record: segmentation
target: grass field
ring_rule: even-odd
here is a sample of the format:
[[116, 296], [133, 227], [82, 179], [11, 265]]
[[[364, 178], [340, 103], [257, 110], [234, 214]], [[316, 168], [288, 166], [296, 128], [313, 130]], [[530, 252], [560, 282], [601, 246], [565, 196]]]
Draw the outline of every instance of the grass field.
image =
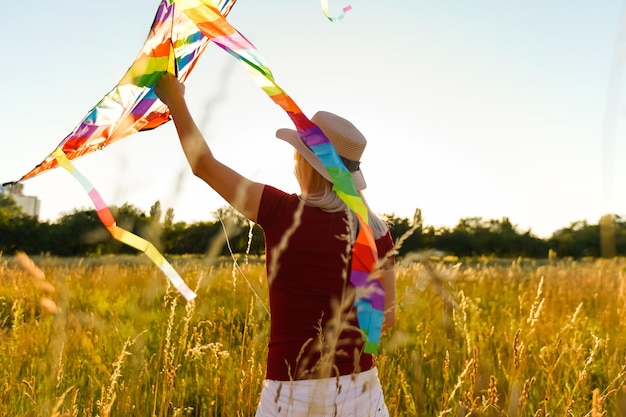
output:
[[[269, 319], [263, 264], [259, 261], [212, 263], [200, 258], [176, 258], [172, 264], [199, 296], [189, 304], [168, 287], [160, 271], [142, 256], [81, 259], [32, 258], [34, 260], [0, 257], [0, 416], [254, 416], [263, 377]], [[444, 262], [415, 262], [397, 266], [398, 311], [396, 327], [385, 335], [377, 364], [391, 416], [626, 416], [626, 260], [558, 261], [538, 263], [529, 261], [471, 262], [455, 265]]]

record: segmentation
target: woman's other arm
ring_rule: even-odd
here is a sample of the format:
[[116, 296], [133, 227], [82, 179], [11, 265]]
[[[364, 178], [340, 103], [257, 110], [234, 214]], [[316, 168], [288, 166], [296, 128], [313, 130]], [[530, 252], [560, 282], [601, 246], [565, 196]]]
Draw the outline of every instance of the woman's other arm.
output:
[[382, 329], [383, 332], [393, 326], [396, 320], [395, 313], [396, 292], [395, 277], [395, 271], [394, 267], [389, 269], [382, 269], [380, 281], [385, 292], [384, 301], [384, 307], [385, 311]]

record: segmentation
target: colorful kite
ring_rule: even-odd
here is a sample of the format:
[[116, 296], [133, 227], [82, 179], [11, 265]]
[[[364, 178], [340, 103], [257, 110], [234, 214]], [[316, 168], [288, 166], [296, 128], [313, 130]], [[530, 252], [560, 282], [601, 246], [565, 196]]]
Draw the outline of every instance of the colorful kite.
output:
[[[169, 0], [162, 0], [158, 8], [151, 29], [139, 55], [117, 85], [91, 110], [81, 122], [58, 146], [70, 160], [103, 148], [118, 140], [137, 132], [156, 128], [169, 120], [169, 109], [156, 96], [152, 88], [161, 75], [176, 65], [175, 69], [180, 80], [185, 81], [209, 42], [196, 25]], [[20, 181], [33, 177], [51, 168], [58, 166], [54, 151], [32, 170], [23, 176]], [[216, 7], [225, 17], [237, 0], [216, 0]], [[172, 57], [176, 57], [176, 61], [172, 62]]]
[[[235, 1], [222, 0], [216, 5], [210, 0], [162, 0], [149, 36], [140, 55], [117, 86], [92, 110], [78, 127], [39, 165], [20, 180], [25, 180], [57, 165], [63, 166], [75, 176], [90, 194], [100, 217], [114, 237], [123, 240], [126, 235], [125, 243], [134, 242], [155, 261], [184, 296], [189, 299], [195, 296], [171, 267], [163, 268], [165, 260], [151, 248], [118, 230], [106, 206], [90, 184], [76, 172], [69, 160], [101, 148], [132, 133], [154, 128], [166, 122], [170, 116], [168, 110], [156, 97], [152, 89], [159, 77], [167, 71], [175, 73], [183, 82], [210, 40], [245, 64], [257, 83], [273, 101], [286, 111], [302, 138], [321, 160], [333, 180], [333, 189], [355, 214], [360, 224], [359, 231], [353, 250], [351, 280], [357, 290], [355, 305], [359, 324], [365, 341], [365, 352], [377, 353], [384, 312], [384, 291], [375, 270], [377, 251], [368, 220], [368, 211], [353, 183], [352, 177], [328, 139], [319, 128], [308, 119], [293, 100], [276, 83], [271, 71], [252, 43], [227, 22], [225, 17]], [[327, 2], [322, 0], [324, 14], [332, 21], [340, 20], [351, 7], [347, 6], [338, 18], [328, 16]]]

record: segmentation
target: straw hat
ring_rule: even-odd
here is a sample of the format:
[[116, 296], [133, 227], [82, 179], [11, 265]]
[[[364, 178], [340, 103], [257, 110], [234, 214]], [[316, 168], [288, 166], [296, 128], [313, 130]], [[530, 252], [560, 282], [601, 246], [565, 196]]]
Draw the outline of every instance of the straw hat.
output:
[[[367, 141], [360, 131], [349, 121], [339, 116], [329, 112], [323, 111], [319, 111], [310, 119], [314, 124], [318, 126], [329, 140], [344, 163], [346, 167], [351, 173], [357, 190], [362, 190], [366, 188], [366, 184], [360, 166], [360, 159], [365, 148]], [[276, 131], [276, 137], [285, 141], [292, 145], [295, 149], [299, 151], [318, 173], [328, 180], [333, 181], [320, 160], [315, 154], [300, 137], [297, 131], [290, 129], [283, 128]]]

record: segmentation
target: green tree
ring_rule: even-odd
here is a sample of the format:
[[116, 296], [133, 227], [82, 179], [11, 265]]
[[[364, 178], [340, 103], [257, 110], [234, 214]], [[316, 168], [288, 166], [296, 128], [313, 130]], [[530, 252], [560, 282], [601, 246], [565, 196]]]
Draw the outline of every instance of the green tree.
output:
[[221, 226], [218, 224], [210, 222], [198, 222], [188, 225], [180, 221], [169, 228], [164, 230], [164, 249], [166, 253], [173, 254], [206, 254], [210, 247], [212, 240], [220, 230]]
[[[397, 217], [394, 213], [383, 216], [389, 227], [392, 237], [397, 244], [396, 250], [399, 257], [404, 256], [408, 253], [422, 250], [427, 247], [426, 241], [423, 234], [422, 214], [420, 209], [416, 209], [412, 221], [406, 218]], [[399, 243], [400, 239], [403, 242]]]
[[558, 256], [568, 256], [576, 258], [587, 257], [598, 257], [601, 255], [600, 242], [600, 230], [599, 225], [591, 225], [584, 221], [578, 221], [570, 224], [570, 226], [556, 231], [549, 240], [550, 246], [557, 252]]
[[164, 220], [163, 225], [164, 228], [168, 228], [173, 226], [174, 222], [174, 209], [169, 207], [166, 211]]
[[161, 203], [157, 200], [151, 207], [149, 212], [149, 216], [152, 223], [160, 223], [162, 215]]
[[62, 256], [76, 256], [113, 253], [111, 245], [110, 234], [100, 221], [95, 210], [92, 209], [88, 210], [76, 210], [60, 217], [52, 231], [52, 240], [59, 242], [53, 253]]
[[264, 249], [264, 243], [262, 231], [257, 225], [251, 225], [251, 222], [230, 206], [224, 206], [215, 211], [213, 215], [220, 229], [218, 234], [214, 235], [214, 241], [211, 243], [217, 246], [214, 250], [221, 246], [220, 254], [224, 256], [228, 256], [231, 250], [234, 253], [241, 253], [260, 254]]
[[487, 256], [506, 258], [523, 256], [528, 257], [546, 257], [549, 248], [548, 244], [535, 236], [529, 231], [521, 233], [515, 225], [505, 216], [500, 220], [485, 220], [480, 217], [462, 218], [452, 230], [442, 229], [432, 233], [433, 244], [436, 248], [460, 257]]
[[[137, 250], [114, 239], [101, 221], [96, 211], [92, 209], [86, 210], [76, 210], [61, 217], [51, 231], [52, 239], [60, 244], [52, 252], [61, 256], [74, 256], [131, 253], [137, 253]], [[130, 204], [124, 204], [119, 207], [110, 207], [110, 211], [119, 227], [144, 238], [150, 233], [150, 220], [141, 210]]]
[[17, 217], [24, 214], [20, 206], [16, 203], [14, 199], [10, 194], [0, 193], [0, 224], [5, 224], [9, 222], [12, 218]]
[[0, 253], [14, 254], [17, 251], [23, 251], [29, 253], [40, 253], [40, 240], [37, 233], [39, 224], [36, 217], [25, 214], [21, 208], [10, 194], [0, 193]]
[[139, 231], [144, 234], [146, 239], [152, 243], [160, 252], [163, 248], [162, 236], [163, 234], [163, 226], [161, 223], [162, 211], [160, 201], [156, 201], [151, 207], [149, 213], [148, 222], [146, 230]]
[[[147, 216], [142, 210], [131, 204], [126, 203], [118, 207], [112, 207], [111, 211], [115, 218], [118, 226], [153, 243], [157, 247], [161, 246], [157, 237], [151, 235], [151, 218]], [[119, 253], [132, 254], [137, 253], [137, 249], [117, 241], [111, 240], [113, 248], [115, 248], [114, 253]]]

